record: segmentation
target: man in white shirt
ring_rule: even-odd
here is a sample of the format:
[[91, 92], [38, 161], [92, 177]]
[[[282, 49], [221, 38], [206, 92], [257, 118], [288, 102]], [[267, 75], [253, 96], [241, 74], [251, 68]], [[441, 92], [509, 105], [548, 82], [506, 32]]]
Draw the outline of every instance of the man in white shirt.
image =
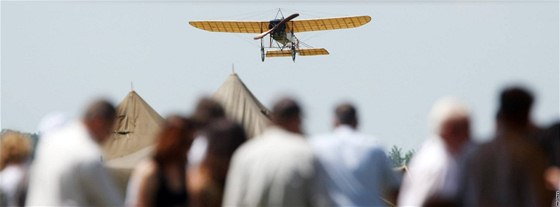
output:
[[266, 129], [262, 135], [258, 136], [241, 146], [235, 153], [231, 162], [226, 183], [223, 206], [318, 206], [326, 203], [317, 203], [318, 199], [312, 180], [314, 176], [314, 160], [312, 150], [302, 135], [301, 122], [301, 110], [298, 104], [292, 99], [282, 99], [273, 106], [273, 125]]
[[311, 142], [312, 145], [320, 164], [318, 170], [318, 179], [326, 186], [329, 196], [334, 202], [335, 206], [385, 206], [387, 205], [383, 199], [389, 200], [394, 199], [399, 186], [399, 180], [397, 176], [393, 171], [390, 163], [382, 147], [378, 144], [376, 139], [357, 132], [358, 122], [357, 111], [354, 106], [348, 103], [343, 103], [336, 107], [335, 112], [335, 128], [332, 134], [314, 137]]
[[47, 136], [40, 144], [32, 168], [26, 205], [31, 206], [122, 206], [122, 197], [119, 193], [112, 179], [102, 164], [102, 152], [100, 146], [109, 136], [112, 130], [116, 112], [114, 106], [108, 102], [100, 100], [89, 106], [81, 121], [71, 124]]
[[408, 168], [409, 170], [405, 176], [398, 200], [398, 206], [404, 206], [444, 205], [453, 204], [459, 188], [461, 174], [463, 163], [467, 154], [472, 148], [472, 144], [470, 141], [470, 113], [466, 106], [452, 98], [444, 98], [435, 103], [430, 114], [430, 118], [432, 126], [433, 135], [426, 140], [421, 148], [414, 156]]

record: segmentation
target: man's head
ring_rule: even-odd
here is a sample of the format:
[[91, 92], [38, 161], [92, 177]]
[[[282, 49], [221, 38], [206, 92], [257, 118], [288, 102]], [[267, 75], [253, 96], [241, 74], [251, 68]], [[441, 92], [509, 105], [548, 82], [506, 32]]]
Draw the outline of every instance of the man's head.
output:
[[335, 110], [335, 126], [346, 125], [347, 125], [355, 129], [358, 125], [358, 117], [356, 108], [351, 104], [349, 103], [342, 103], [337, 106]]
[[109, 102], [105, 100], [98, 100], [89, 105], [83, 117], [83, 122], [88, 130], [91, 136], [99, 143], [103, 143], [108, 137], [111, 134], [116, 116], [116, 110], [114, 106]]
[[499, 126], [504, 127], [511, 128], [526, 129], [530, 124], [530, 113], [533, 102], [533, 97], [531, 93], [527, 90], [521, 87], [515, 86], [513, 87], [509, 87], [503, 90], [501, 94], [500, 93], [499, 108], [497, 114], [497, 121]]
[[290, 98], [281, 98], [273, 107], [272, 116], [272, 120], [274, 124], [282, 128], [292, 132], [302, 134], [301, 120], [301, 116], [302, 112], [300, 107], [298, 103], [294, 99]]
[[430, 115], [433, 131], [437, 135], [442, 138], [448, 150], [453, 154], [459, 153], [464, 145], [470, 138], [470, 113], [467, 107], [452, 98], [445, 98], [436, 102], [433, 107]]
[[221, 104], [214, 100], [208, 97], [202, 97], [198, 102], [193, 115], [193, 119], [201, 126], [199, 127], [205, 127], [213, 120], [220, 119], [225, 117], [225, 113], [223, 108]]

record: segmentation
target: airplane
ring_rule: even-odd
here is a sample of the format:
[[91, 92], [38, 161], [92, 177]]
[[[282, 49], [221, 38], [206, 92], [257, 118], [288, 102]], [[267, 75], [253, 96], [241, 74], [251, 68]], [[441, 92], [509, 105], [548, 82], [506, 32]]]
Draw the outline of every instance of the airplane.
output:
[[[264, 63], [265, 57], [287, 57], [291, 56], [295, 63], [296, 54], [303, 56], [328, 55], [329, 53], [325, 48], [306, 48], [300, 47], [300, 44], [310, 47], [298, 39], [294, 33], [316, 31], [342, 29], [355, 28], [371, 22], [371, 16], [355, 16], [345, 17], [293, 20], [300, 15], [295, 13], [285, 18], [274, 19], [269, 21], [190, 21], [189, 24], [196, 28], [212, 32], [243, 33], [253, 33], [258, 34], [253, 40], [261, 40], [260, 49], [261, 55], [261, 59]], [[264, 40], [267, 35], [269, 36], [269, 45], [265, 48]]]

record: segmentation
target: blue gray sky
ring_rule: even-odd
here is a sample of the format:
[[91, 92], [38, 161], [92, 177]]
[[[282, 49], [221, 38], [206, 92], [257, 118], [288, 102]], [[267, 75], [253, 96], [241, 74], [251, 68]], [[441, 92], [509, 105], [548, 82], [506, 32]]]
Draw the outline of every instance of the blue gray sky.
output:
[[[352, 101], [359, 107], [362, 131], [376, 136], [389, 147], [394, 144], [407, 149], [417, 148], [428, 134], [427, 116], [434, 101], [443, 96], [456, 96], [472, 108], [474, 122], [473, 129], [479, 141], [489, 137], [493, 130], [497, 95], [504, 86], [520, 83], [530, 88], [537, 97], [533, 118], [537, 123], [545, 125], [559, 119], [559, 1], [465, 1], [461, 0], [397, 1], [173, 1], [117, 1], [1, 1], [1, 128], [35, 132], [40, 119], [49, 112], [62, 111], [72, 117], [78, 117], [85, 103], [95, 97], [104, 96], [118, 103], [127, 95], [133, 82], [135, 90], [157, 111], [164, 116], [177, 112], [189, 114], [198, 96], [214, 93], [231, 72], [233, 63], [237, 73], [257, 97], [268, 107], [280, 95], [290, 94], [298, 97], [305, 107], [305, 129], [310, 134], [329, 132], [332, 124], [332, 110], [336, 103], [346, 100]], [[355, 29], [295, 34], [303, 41], [311, 46], [328, 49], [332, 55], [316, 57], [298, 57], [295, 63], [288, 58], [267, 59], [264, 63], [260, 61], [259, 42], [252, 40], [252, 35], [212, 33], [196, 29], [187, 24], [191, 20], [268, 20], [274, 18], [279, 7], [285, 15], [300, 13], [298, 19], [369, 14], [374, 19], [369, 24]]]

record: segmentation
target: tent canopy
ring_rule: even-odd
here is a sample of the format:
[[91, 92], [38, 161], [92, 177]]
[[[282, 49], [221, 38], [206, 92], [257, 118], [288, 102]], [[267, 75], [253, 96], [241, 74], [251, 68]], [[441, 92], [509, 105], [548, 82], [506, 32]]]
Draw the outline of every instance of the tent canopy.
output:
[[117, 107], [117, 117], [113, 133], [103, 146], [105, 157], [105, 164], [115, 177], [119, 188], [124, 194], [131, 173], [135, 166], [147, 157], [152, 154], [154, 141], [156, 136], [160, 129], [164, 119], [150, 106], [134, 91], [131, 91]]
[[105, 157], [106, 160], [110, 160], [122, 157], [133, 153], [145, 148], [153, 145], [156, 134], [159, 132], [161, 123], [163, 122], [163, 118], [150, 106], [134, 91], [131, 91], [127, 96], [117, 107], [117, 118], [113, 134], [111, 136], [104, 145]]
[[[117, 179], [120, 190], [124, 193], [131, 173], [135, 166], [148, 157], [152, 155], [154, 148], [154, 142], [164, 120], [161, 116], [138, 95], [135, 91], [131, 91], [117, 107], [117, 118], [113, 133], [103, 147], [105, 155], [105, 164]], [[240, 79], [236, 73], [230, 75], [218, 90], [211, 96], [223, 106], [226, 114], [229, 118], [241, 124], [246, 131], [248, 137], [253, 137], [260, 134], [269, 123], [268, 113], [270, 114], [269, 110], [261, 104]]]
[[213, 94], [213, 98], [223, 106], [227, 117], [240, 123], [244, 128], [249, 138], [259, 135], [270, 122], [269, 116], [270, 112], [251, 92], [246, 86], [236, 73], [232, 73], [217, 91]]

